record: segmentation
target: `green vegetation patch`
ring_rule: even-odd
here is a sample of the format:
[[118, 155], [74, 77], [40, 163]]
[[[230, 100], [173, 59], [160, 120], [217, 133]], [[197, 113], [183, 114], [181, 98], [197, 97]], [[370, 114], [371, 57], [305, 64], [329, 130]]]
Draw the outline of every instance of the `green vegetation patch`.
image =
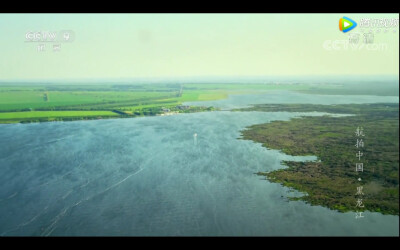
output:
[[29, 112], [8, 112], [0, 113], [0, 119], [21, 118], [28, 118], [33, 117], [31, 118], [52, 117], [63, 117], [84, 116], [116, 116], [117, 114], [113, 112], [109, 111], [31, 111]]
[[102, 118], [115, 117], [120, 115], [116, 113], [111, 111], [27, 111], [25, 112], [0, 112], [0, 123], [7, 123], [30, 122], [55, 121], [87, 119], [91, 119], [95, 118], [97, 119]]
[[209, 89], [205, 88], [201, 89], [190, 89], [181, 84], [156, 84], [94, 85], [55, 85], [16, 86], [10, 85], [0, 85], [0, 123], [31, 122], [36, 122], [60, 120], [94, 119], [98, 118], [117, 117], [123, 118], [127, 117], [148, 116], [152, 116], [162, 114], [168, 109], [173, 112], [180, 113], [209, 111], [214, 110], [212, 107], [192, 107], [185, 109], [176, 108], [184, 102], [189, 101], [213, 100], [226, 98], [228, 94], [228, 90]]
[[[264, 147], [280, 150], [288, 155], [314, 155], [318, 157], [318, 162], [301, 162], [287, 161], [283, 162], [288, 168], [266, 173], [257, 173], [265, 176], [271, 181], [309, 194], [299, 198], [313, 205], [321, 205], [341, 212], [366, 210], [395, 215], [399, 215], [399, 109], [398, 104], [359, 104], [337, 105], [279, 104], [261, 105], [241, 110], [253, 110], [273, 112], [282, 111], [306, 112], [311, 111], [351, 114], [356, 116], [334, 117], [329, 116], [296, 118], [289, 121], [274, 121], [269, 123], [250, 126], [247, 130], [242, 131], [242, 138], [262, 143]], [[356, 157], [356, 138], [355, 131], [357, 127], [363, 127], [365, 135], [364, 140], [363, 156], [361, 161]], [[355, 207], [358, 196], [356, 194], [358, 186], [363, 186], [363, 200], [364, 208]], [[363, 162], [364, 166], [364, 172], [355, 172], [355, 166], [356, 162]]]

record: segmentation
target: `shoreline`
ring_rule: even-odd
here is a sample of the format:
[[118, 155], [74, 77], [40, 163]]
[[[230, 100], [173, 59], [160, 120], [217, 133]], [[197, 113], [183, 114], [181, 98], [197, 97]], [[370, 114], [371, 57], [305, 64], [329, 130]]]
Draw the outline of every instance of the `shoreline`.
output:
[[[369, 211], [384, 214], [399, 215], [399, 157], [398, 153], [399, 145], [396, 134], [398, 134], [398, 118], [399, 112], [397, 104], [383, 104], [363, 105], [351, 104], [334, 106], [330, 105], [275, 104], [269, 105], [264, 104], [236, 111], [262, 111], [266, 112], [281, 111], [321, 111], [341, 113], [354, 113], [356, 116], [328, 117], [308, 117], [294, 118], [288, 121], [274, 121], [269, 123], [253, 125], [241, 131], [242, 139], [249, 140], [259, 143], [264, 147], [277, 150], [292, 156], [313, 155], [317, 157], [317, 161], [307, 162], [281, 161], [285, 168], [269, 172], [258, 172], [257, 174], [265, 177], [268, 181], [280, 184], [309, 195], [288, 199], [293, 200], [301, 200], [312, 205], [323, 206], [339, 212], [357, 211]], [[361, 174], [353, 171], [354, 159], [353, 152], [354, 130], [360, 123], [366, 128], [369, 145], [365, 149], [366, 170]], [[366, 195], [364, 208], [356, 208], [355, 190], [360, 184], [364, 186]], [[356, 181], [362, 175], [362, 181]]]
[[[23, 124], [32, 123], [55, 122], [61, 122], [78, 121], [110, 119], [136, 118], [143, 117], [167, 116], [176, 115], [183, 113], [187, 113], [208, 112], [217, 111], [218, 109], [211, 107], [201, 107], [193, 106], [193, 109], [188, 109], [182, 112], [176, 111], [164, 113], [145, 115], [138, 115], [125, 113], [125, 115], [121, 114], [124, 112], [113, 112], [116, 114], [110, 115], [103, 115], [95, 116], [97, 115], [89, 116], [83, 116], [47, 117], [18, 118], [8, 119], [0, 119], [0, 124]], [[60, 112], [69, 112], [67, 111], [57, 111]], [[26, 112], [33, 112], [31, 111], [23, 111]], [[114, 111], [109, 111], [112, 112]]]

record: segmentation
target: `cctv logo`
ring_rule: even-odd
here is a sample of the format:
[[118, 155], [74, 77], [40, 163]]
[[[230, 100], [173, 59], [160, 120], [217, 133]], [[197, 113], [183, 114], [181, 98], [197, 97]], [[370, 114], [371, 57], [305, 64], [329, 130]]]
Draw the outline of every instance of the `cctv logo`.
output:
[[59, 32], [53, 31], [39, 31], [33, 32], [35, 31], [30, 31], [25, 34], [25, 41], [28, 42], [71, 42], [74, 40], [75, 36], [73, 31], [69, 30], [64, 30]]
[[39, 31], [41, 32], [27, 32], [25, 36], [27, 42], [54, 42], [57, 37], [57, 33], [55, 32], [43, 31]]

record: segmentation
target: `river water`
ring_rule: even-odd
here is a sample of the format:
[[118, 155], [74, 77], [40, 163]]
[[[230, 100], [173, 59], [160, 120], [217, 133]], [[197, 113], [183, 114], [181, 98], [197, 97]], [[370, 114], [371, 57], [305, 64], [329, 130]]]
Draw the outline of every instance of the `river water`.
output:
[[[300, 195], [276, 183], [270, 183], [254, 173], [282, 168], [281, 160], [314, 160], [315, 156], [295, 157], [262, 147], [259, 143], [238, 139], [241, 130], [250, 125], [279, 120], [286, 120], [306, 113], [275, 112], [241, 112], [219, 111], [212, 112], [141, 118], [0, 125], [0, 235], [66, 235], [70, 236], [91, 235], [135, 235], [252, 236], [268, 236], [399, 235], [399, 217], [366, 212], [363, 219], [356, 219], [353, 212], [339, 213], [320, 206], [311, 206], [301, 201], [288, 201], [287, 196]], [[226, 100], [208, 102], [225, 109], [244, 107], [253, 103], [307, 103], [321, 104], [378, 102], [398, 102], [398, 97], [350, 96], [329, 96], [307, 95], [288, 92], [272, 92], [261, 95], [241, 95], [231, 96]], [[324, 114], [314, 112], [307, 114], [316, 116]]]

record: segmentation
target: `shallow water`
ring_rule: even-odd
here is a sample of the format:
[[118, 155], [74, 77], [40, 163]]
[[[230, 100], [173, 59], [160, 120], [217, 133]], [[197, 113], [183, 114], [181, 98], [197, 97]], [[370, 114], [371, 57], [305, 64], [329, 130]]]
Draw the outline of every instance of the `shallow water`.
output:
[[373, 103], [399, 103], [399, 96], [376, 96], [360, 95], [356, 96], [352, 95], [328, 95], [306, 94], [290, 91], [285, 91], [277, 90], [275, 91], [260, 91], [259, 94], [229, 95], [227, 99], [214, 101], [189, 102], [185, 103], [188, 105], [211, 106], [217, 107], [226, 110], [251, 106], [251, 104], [321, 104], [325, 105], [338, 104], [350, 104]]
[[[254, 173], [282, 168], [281, 160], [314, 160], [316, 157], [294, 157], [283, 154], [276, 150], [269, 150], [251, 141], [237, 139], [241, 130], [250, 125], [278, 120], [287, 120], [305, 113], [278, 112], [274, 113], [221, 111], [170, 116], [123, 119], [0, 125], [0, 235], [221, 235], [399, 235], [399, 217], [366, 212], [363, 219], [355, 220], [355, 213], [339, 213], [320, 206], [311, 206], [300, 201], [288, 202], [287, 196], [299, 195], [278, 184], [270, 183]], [[240, 99], [243, 106], [260, 97], [245, 96]], [[318, 100], [308, 99], [314, 104]], [[280, 97], [283, 103], [286, 97]]]

